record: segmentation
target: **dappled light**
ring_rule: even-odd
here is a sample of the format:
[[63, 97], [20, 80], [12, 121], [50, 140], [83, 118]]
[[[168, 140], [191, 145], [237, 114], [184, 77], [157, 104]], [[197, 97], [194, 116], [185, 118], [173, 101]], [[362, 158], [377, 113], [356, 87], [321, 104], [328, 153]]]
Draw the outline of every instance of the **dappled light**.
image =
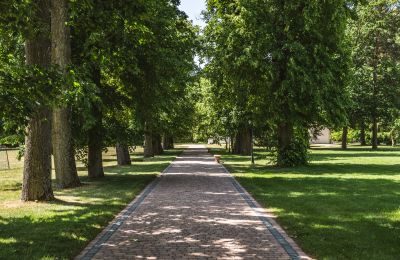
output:
[[190, 148], [177, 158], [162, 176], [160, 181], [141, 203], [134, 213], [127, 218], [117, 231], [110, 231], [112, 235], [106, 242], [99, 242], [100, 250], [94, 255], [95, 259], [117, 256], [121, 254], [135, 258], [182, 259], [192, 256], [202, 256], [212, 258], [230, 258], [241, 259], [258, 257], [280, 259], [291, 259], [270, 232], [264, 223], [260, 221], [260, 217], [270, 217], [260, 208], [252, 208], [232, 184], [233, 179], [224, 168], [215, 162], [213, 157], [209, 156], [203, 148], [196, 149]]
[[399, 259], [400, 252], [400, 0], [231, 0], [23, 0], [0, 0], [0, 259], [158, 259], [265, 259], [269, 260], [292, 259]]
[[[87, 172], [80, 172], [83, 185], [77, 188], [63, 190], [55, 189], [56, 200], [49, 203], [42, 203], [34, 202], [24, 203], [19, 200], [20, 190], [21, 168], [6, 174], [7, 182], [2, 181], [4, 175], [0, 175], [0, 258], [9, 259], [20, 259], [20, 256], [27, 256], [31, 259], [52, 258], [71, 258], [79, 253], [82, 247], [95, 237], [110, 220], [150, 182], [155, 178], [156, 174], [163, 170], [180, 151], [168, 152], [160, 158], [149, 159], [144, 162], [137, 162], [133, 165], [125, 167], [116, 167], [115, 159], [108, 162], [109, 166], [105, 167], [106, 177], [99, 180], [91, 180], [84, 176]], [[109, 154], [105, 154], [106, 158], [110, 158]]]

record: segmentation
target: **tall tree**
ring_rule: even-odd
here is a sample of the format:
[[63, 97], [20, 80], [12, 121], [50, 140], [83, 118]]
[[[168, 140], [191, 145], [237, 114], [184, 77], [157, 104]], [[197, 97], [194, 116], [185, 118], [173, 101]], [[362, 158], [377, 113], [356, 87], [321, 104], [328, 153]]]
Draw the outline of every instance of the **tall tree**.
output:
[[[307, 149], [309, 142], [308, 128], [314, 125], [337, 124], [345, 119], [346, 98], [343, 91], [346, 79], [347, 61], [343, 42], [348, 9], [347, 1], [328, 0], [323, 3], [306, 0], [299, 1], [261, 0], [250, 1], [242, 0], [233, 1], [209, 0], [206, 16], [209, 23], [205, 31], [210, 51], [208, 53], [210, 71], [214, 74], [216, 93], [223, 91], [223, 96], [228, 97], [233, 119], [237, 118], [236, 127], [245, 131], [239, 136], [249, 140], [249, 128], [267, 129], [270, 125], [274, 125], [276, 153], [274, 158], [278, 166], [291, 166], [307, 164]], [[321, 24], [327, 25], [321, 28]]]
[[[77, 173], [71, 127], [70, 118], [70, 109], [66, 106], [61, 104], [60, 107], [54, 108], [53, 113], [52, 137], [53, 143], [53, 151], [57, 185], [62, 188], [67, 188], [79, 186], [80, 182]], [[69, 18], [69, 13], [68, 0], [52, 0], [51, 30], [52, 48], [51, 54], [52, 58], [52, 63], [56, 65], [65, 73], [67, 73], [68, 66], [71, 62], [71, 54], [70, 31], [68, 24]], [[65, 85], [65, 89], [69, 88]]]
[[352, 99], [359, 111], [358, 118], [365, 119], [371, 124], [372, 138], [372, 149], [378, 149], [378, 124], [390, 119], [392, 109], [396, 109], [400, 92], [400, 69], [399, 65], [400, 47], [400, 43], [397, 38], [400, 33], [400, 13], [398, 1], [388, 0], [374, 0], [356, 8], [358, 19], [350, 22], [348, 31], [349, 43], [351, 47], [353, 64], [352, 70], [353, 74], [351, 84]]
[[[23, 177], [22, 194], [21, 198], [23, 201], [46, 200], [51, 200], [54, 198], [51, 181], [51, 113], [49, 107], [43, 106], [34, 111], [28, 123], [25, 141], [24, 166]], [[49, 37], [50, 33], [50, 0], [37, 0], [34, 4], [32, 21], [38, 26], [30, 37], [26, 41], [25, 48], [26, 64], [29, 66], [36, 66], [40, 68], [48, 68], [51, 63], [50, 51], [51, 47], [51, 42]]]

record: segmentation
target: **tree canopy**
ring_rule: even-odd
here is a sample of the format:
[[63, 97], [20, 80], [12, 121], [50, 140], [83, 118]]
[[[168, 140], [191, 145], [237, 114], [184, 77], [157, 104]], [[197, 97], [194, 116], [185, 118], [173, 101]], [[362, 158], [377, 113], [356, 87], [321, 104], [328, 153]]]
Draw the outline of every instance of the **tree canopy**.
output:
[[[360, 128], [364, 136], [369, 127], [372, 133], [371, 143], [375, 149], [378, 144], [378, 131], [389, 131], [393, 142], [400, 136], [398, 128], [400, 97], [400, 21], [398, 1], [386, 0], [362, 1], [330, 0], [323, 1], [241, 0], [208, 0], [203, 15], [207, 24], [204, 29], [194, 26], [180, 9], [178, 0], [95, 0], [76, 1], [62, 0], [30, 0], [22, 1], [5, 0], [0, 3], [0, 140], [20, 144], [24, 153], [24, 200], [52, 199], [51, 184], [51, 154], [54, 154], [57, 185], [62, 188], [79, 186], [80, 182], [76, 172], [75, 157], [87, 163], [89, 178], [103, 178], [102, 152], [109, 147], [116, 147], [119, 164], [130, 164], [129, 146], [144, 145], [144, 156], [151, 157], [173, 147], [174, 141], [204, 141], [209, 138], [224, 140], [234, 154], [251, 155], [253, 142], [270, 148], [273, 163], [283, 167], [307, 164], [310, 132], [325, 127], [335, 129]], [[35, 178], [41, 179], [41, 185], [31, 184]]]

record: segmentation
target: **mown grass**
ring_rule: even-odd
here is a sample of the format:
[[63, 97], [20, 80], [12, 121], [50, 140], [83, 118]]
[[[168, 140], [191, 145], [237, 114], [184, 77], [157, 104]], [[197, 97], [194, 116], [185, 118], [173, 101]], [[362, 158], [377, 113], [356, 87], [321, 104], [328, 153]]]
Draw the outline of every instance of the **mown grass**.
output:
[[91, 240], [149, 183], [176, 157], [180, 150], [166, 151], [164, 155], [149, 159], [142, 160], [140, 151], [132, 155], [133, 165], [120, 167], [116, 166], [116, 158], [115, 151], [111, 150], [104, 156], [106, 177], [97, 181], [90, 180], [86, 177], [87, 173], [81, 164], [79, 168], [79, 174], [84, 185], [78, 188], [63, 190], [55, 190], [56, 201], [49, 203], [24, 203], [19, 201], [21, 186], [22, 168], [0, 172], [0, 259], [70, 259], [77, 255], [87, 243]]
[[383, 147], [377, 151], [372, 151], [367, 148], [353, 146], [345, 152], [335, 147], [315, 147], [310, 150], [312, 162], [308, 167], [284, 168], [278, 168], [268, 165], [267, 152], [261, 149], [256, 150], [256, 166], [251, 166], [249, 157], [234, 156], [226, 153], [220, 149], [214, 149], [214, 153], [221, 153], [225, 164], [243, 186], [264, 206], [278, 217], [278, 221], [298, 243], [305, 252], [318, 259], [400, 259], [400, 148]]

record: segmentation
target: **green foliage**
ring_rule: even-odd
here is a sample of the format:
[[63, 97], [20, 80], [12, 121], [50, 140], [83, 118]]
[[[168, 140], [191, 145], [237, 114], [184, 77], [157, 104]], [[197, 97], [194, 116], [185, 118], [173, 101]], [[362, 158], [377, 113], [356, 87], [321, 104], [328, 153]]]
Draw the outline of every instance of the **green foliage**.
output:
[[[348, 136], [347, 134], [348, 142], [350, 143], [359, 142], [360, 140], [360, 130], [356, 129], [353, 129], [349, 128], [348, 131]], [[331, 131], [331, 137], [332, 141], [337, 142], [341, 142], [342, 138], [342, 130], [338, 131]], [[370, 135], [370, 131], [366, 131], [366, 136], [369, 135]]]
[[19, 65], [13, 66], [6, 66], [0, 67], [0, 117], [4, 120], [10, 121], [18, 124], [25, 125], [30, 115], [36, 111], [38, 107], [45, 106], [50, 106], [56, 103], [57, 101], [55, 97], [64, 80], [63, 76], [54, 68], [49, 68], [47, 69], [36, 66], [23, 66]]
[[[196, 32], [192, 25], [188, 22], [186, 16], [178, 10], [176, 2], [167, 0], [159, 1], [73, 1], [70, 25], [74, 28], [72, 45], [73, 55], [73, 62], [89, 75], [89, 82], [93, 82], [98, 89], [94, 94], [98, 100], [88, 99], [84, 107], [78, 106], [75, 115], [77, 119], [75, 136], [78, 144], [85, 145], [87, 141], [87, 132], [96, 120], [102, 120], [104, 144], [112, 145], [118, 142], [130, 145], [143, 143], [143, 133], [145, 124], [151, 128], [153, 132], [177, 135], [187, 131], [184, 126], [188, 125], [188, 111], [191, 107], [186, 100], [187, 93], [186, 87], [191, 78], [194, 69], [193, 54], [195, 46]], [[95, 106], [99, 108], [102, 119], [92, 113]]]
[[301, 165], [307, 165], [309, 162], [308, 150], [309, 144], [309, 135], [308, 131], [301, 128], [295, 129], [294, 137], [288, 146], [281, 150], [277, 150], [280, 148], [275, 148], [270, 152], [271, 162], [278, 166], [283, 167], [293, 167]]
[[399, 60], [400, 54], [400, 42], [399, 38], [400, 30], [400, 14], [398, 6], [398, 1], [386, 0], [374, 0], [358, 6], [355, 10], [357, 14], [357, 19], [350, 21], [347, 32], [347, 40], [349, 48], [351, 51], [352, 65], [350, 70], [351, 74], [351, 79], [349, 83], [349, 91], [352, 101], [352, 107], [349, 114], [352, 124], [369, 124], [374, 120], [379, 122], [384, 125], [390, 125], [398, 116], [400, 89], [400, 64]]
[[[221, 125], [230, 136], [235, 135], [239, 128], [246, 127], [255, 128], [258, 137], [272, 136], [261, 132], [265, 129], [270, 130], [281, 124], [287, 124], [292, 128], [304, 131], [314, 125], [339, 125], [346, 121], [346, 112], [348, 98], [344, 87], [347, 81], [348, 63], [348, 55], [344, 42], [346, 21], [350, 13], [345, 1], [332, 0], [323, 2], [305, 0], [297, 2], [269, 0], [239, 0], [231, 2], [215, 0], [210, 0], [205, 15], [207, 23], [204, 33], [205, 48], [204, 53], [208, 61], [205, 71], [213, 86], [211, 90], [214, 96], [216, 120], [227, 122]], [[290, 137], [290, 147], [277, 147], [277, 156], [285, 159], [276, 159], [291, 165], [296, 164], [294, 160], [301, 164], [307, 162], [306, 151], [307, 145], [302, 136], [294, 135]], [[276, 141], [264, 141], [267, 143], [279, 145]]]

